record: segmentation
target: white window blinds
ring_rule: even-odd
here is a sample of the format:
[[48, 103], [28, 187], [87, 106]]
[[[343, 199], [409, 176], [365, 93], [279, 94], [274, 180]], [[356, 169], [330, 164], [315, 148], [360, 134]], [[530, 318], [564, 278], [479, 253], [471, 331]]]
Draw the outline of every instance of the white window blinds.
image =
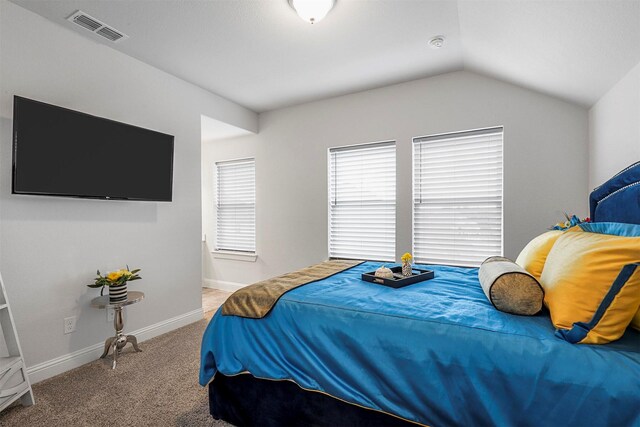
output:
[[502, 255], [503, 202], [503, 131], [501, 127], [473, 131], [431, 136], [414, 139], [414, 169], [413, 246], [414, 256], [417, 262], [467, 266], [477, 266], [489, 256]]
[[329, 256], [333, 258], [343, 258], [393, 261], [395, 257], [396, 163], [395, 142], [378, 143], [330, 149], [329, 160]]
[[216, 163], [216, 232], [215, 249], [255, 253], [255, 163], [254, 159], [239, 160]]

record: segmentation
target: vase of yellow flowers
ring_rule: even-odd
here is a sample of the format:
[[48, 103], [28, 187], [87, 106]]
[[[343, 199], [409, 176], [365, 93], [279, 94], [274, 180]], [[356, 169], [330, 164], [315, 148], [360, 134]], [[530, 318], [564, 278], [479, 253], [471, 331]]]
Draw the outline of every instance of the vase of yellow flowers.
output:
[[412, 255], [410, 253], [406, 253], [401, 256], [402, 265], [402, 274], [404, 277], [408, 277], [412, 275], [412, 264], [411, 266]]
[[126, 269], [122, 269], [102, 275], [98, 269], [97, 272], [97, 276], [94, 280], [94, 283], [87, 285], [88, 287], [95, 288], [101, 287], [101, 296], [103, 293], [105, 285], [109, 290], [109, 302], [114, 303], [126, 301], [127, 297], [127, 282], [141, 279], [138, 273], [141, 269], [129, 270], [128, 265]]

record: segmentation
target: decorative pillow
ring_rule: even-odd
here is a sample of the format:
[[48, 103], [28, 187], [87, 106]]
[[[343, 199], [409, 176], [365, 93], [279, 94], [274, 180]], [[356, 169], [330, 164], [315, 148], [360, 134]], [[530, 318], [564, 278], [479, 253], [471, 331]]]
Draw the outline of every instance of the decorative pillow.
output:
[[544, 291], [536, 279], [522, 267], [507, 258], [499, 257], [490, 257], [482, 263], [478, 274], [481, 285], [485, 294], [490, 301], [498, 310], [512, 314], [527, 315], [537, 314], [542, 308], [544, 295]]
[[522, 267], [538, 280], [539, 280], [547, 257], [557, 239], [564, 232], [560, 230], [553, 230], [542, 234], [529, 242], [520, 253], [515, 262]]
[[640, 307], [637, 312], [635, 314], [631, 322], [630, 327], [631, 327], [639, 331], [640, 331]]
[[546, 260], [540, 281], [545, 291], [545, 303], [550, 310], [552, 322], [557, 329], [556, 335], [572, 343], [603, 344], [620, 338], [636, 313], [640, 305], [640, 226], [616, 223], [585, 223], [569, 229], [557, 239]]

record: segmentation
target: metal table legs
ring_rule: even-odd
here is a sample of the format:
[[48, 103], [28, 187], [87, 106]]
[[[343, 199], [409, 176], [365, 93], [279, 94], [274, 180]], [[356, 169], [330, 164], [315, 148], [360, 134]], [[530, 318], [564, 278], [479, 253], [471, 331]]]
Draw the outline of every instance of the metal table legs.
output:
[[104, 351], [100, 358], [105, 358], [111, 349], [113, 356], [112, 370], [116, 368], [117, 360], [117, 356], [125, 346], [127, 343], [131, 343], [137, 353], [142, 351], [138, 346], [136, 337], [132, 335], [125, 335], [122, 333], [124, 325], [122, 311], [122, 307], [114, 307], [114, 327], [117, 334], [113, 337], [108, 338], [105, 342], [105, 346]]

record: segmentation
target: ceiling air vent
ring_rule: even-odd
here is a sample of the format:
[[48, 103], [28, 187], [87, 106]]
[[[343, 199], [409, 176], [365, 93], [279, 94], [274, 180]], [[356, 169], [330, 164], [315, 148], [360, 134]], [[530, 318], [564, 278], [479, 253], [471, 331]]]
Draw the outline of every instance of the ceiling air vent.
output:
[[103, 27], [99, 29], [96, 33], [114, 42], [123, 38], [125, 36], [121, 33], [116, 31], [109, 27], [103, 26]]
[[109, 26], [95, 18], [79, 10], [69, 16], [68, 20], [96, 34], [113, 42], [117, 42], [124, 39], [128, 38], [128, 36], [121, 32]]

